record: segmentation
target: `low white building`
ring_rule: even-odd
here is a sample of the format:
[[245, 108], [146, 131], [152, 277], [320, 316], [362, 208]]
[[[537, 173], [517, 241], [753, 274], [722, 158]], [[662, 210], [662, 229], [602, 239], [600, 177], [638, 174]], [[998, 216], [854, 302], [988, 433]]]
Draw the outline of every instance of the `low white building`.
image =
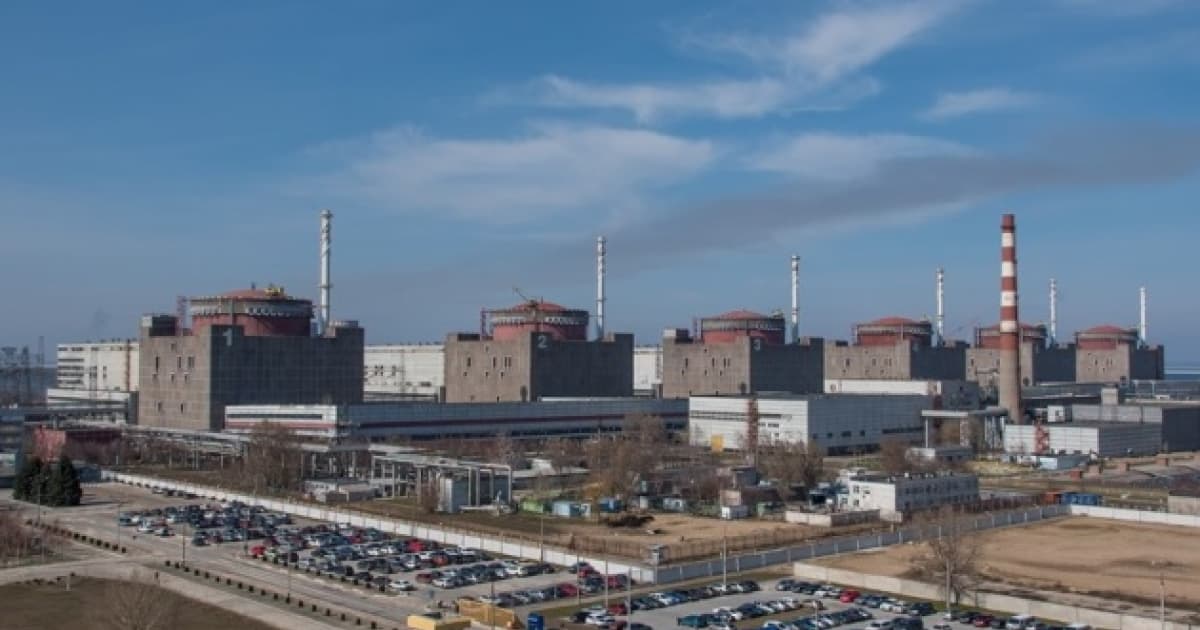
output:
[[369, 396], [399, 396], [425, 398], [437, 398], [444, 385], [444, 346], [440, 343], [420, 343], [416, 344], [395, 344], [367, 345], [364, 349], [364, 393]]
[[57, 388], [88, 391], [116, 391], [129, 392], [138, 390], [139, 366], [139, 343], [135, 340], [115, 340], [96, 343], [66, 343], [58, 345], [56, 351], [56, 368]]
[[939, 409], [970, 410], [979, 408], [982, 404], [982, 391], [978, 383], [962, 380], [890, 380], [868, 379], [825, 379], [824, 384], [824, 393], [899, 395], [918, 395], [931, 396], [933, 400], [933, 407]]
[[909, 474], [893, 476], [857, 473], [847, 473], [840, 479], [844, 492], [838, 495], [838, 506], [846, 511], [877, 510], [883, 520], [902, 521], [907, 514], [917, 511], [934, 509], [944, 506], [958, 506], [976, 504], [980, 499], [978, 478], [972, 474], [940, 472], [925, 474]]
[[1154, 455], [1162, 448], [1162, 425], [1151, 423], [1098, 422], [1089, 423], [1071, 422], [1050, 424], [1044, 426], [1007, 424], [1004, 428], [1004, 445], [1006, 453], [1018, 455], [1053, 454], [1074, 454], [1110, 457]]
[[831, 454], [875, 450], [884, 440], [895, 439], [914, 444], [923, 440], [924, 427], [920, 412], [931, 404], [933, 397], [926, 395], [881, 395], [827, 394], [760, 397], [693, 397], [689, 399], [688, 416], [691, 444], [710, 447], [715, 450], [740, 450], [746, 445], [749, 413], [752, 402], [756, 406], [759, 419], [759, 442], [764, 444], [776, 441], [815, 443]]
[[636, 396], [656, 396], [660, 393], [663, 377], [663, 352], [661, 346], [639, 346], [634, 348], [634, 367], [633, 372], [634, 376], [633, 391]]

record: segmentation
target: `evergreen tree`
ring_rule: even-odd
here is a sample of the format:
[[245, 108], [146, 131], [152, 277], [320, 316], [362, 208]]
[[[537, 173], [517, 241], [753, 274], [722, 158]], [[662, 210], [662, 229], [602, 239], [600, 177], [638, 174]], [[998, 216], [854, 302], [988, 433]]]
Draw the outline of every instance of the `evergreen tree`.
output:
[[14, 481], [14, 499], [33, 502], [38, 499], [38, 490], [41, 486], [44, 469], [44, 465], [41, 459], [35, 456], [25, 461]]
[[64, 505], [63, 487], [65, 480], [62, 476], [63, 470], [61, 465], [65, 458], [60, 457], [56, 463], [52, 463], [46, 467], [43, 473], [43, 486], [42, 503], [43, 505], [55, 507]]
[[78, 472], [70, 459], [62, 456], [58, 461], [57, 473], [58, 483], [57, 494], [61, 502], [54, 504], [61, 506], [76, 506], [80, 504], [82, 496], [82, 491]]

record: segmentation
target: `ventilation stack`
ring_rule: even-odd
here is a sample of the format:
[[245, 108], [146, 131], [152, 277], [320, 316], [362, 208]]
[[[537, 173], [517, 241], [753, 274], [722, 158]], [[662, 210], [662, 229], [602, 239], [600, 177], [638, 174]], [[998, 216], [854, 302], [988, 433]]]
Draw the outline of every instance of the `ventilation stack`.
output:
[[1057, 346], [1057, 309], [1058, 291], [1056, 279], [1050, 278], [1049, 311], [1049, 346], [1053, 347]]
[[791, 318], [790, 322], [791, 328], [791, 337], [792, 343], [800, 343], [799, 314], [799, 287], [800, 257], [794, 254], [791, 258]]
[[320, 213], [320, 274], [318, 320], [318, 335], [324, 335], [331, 321], [331, 277], [330, 273], [331, 263], [331, 227], [333, 214], [330, 210], [326, 209]]
[[1147, 301], [1147, 289], [1143, 285], [1139, 291], [1140, 314], [1139, 323], [1139, 345], [1143, 348], [1148, 347], [1148, 339]]
[[945, 344], [945, 314], [944, 291], [944, 270], [939, 267], [936, 272], [936, 341], [935, 345], [940, 347]]
[[998, 379], [998, 390], [999, 404], [1008, 411], [1010, 422], [1020, 424], [1024, 422], [1021, 400], [1020, 339], [1015, 218], [1013, 214], [1004, 214], [1002, 218], [1001, 267], [1000, 361]]
[[597, 292], [596, 315], [596, 336], [598, 340], [603, 340], [605, 335], [605, 312], [606, 292], [605, 288], [606, 274], [606, 238], [603, 236], [598, 236], [596, 243], [597, 267]]

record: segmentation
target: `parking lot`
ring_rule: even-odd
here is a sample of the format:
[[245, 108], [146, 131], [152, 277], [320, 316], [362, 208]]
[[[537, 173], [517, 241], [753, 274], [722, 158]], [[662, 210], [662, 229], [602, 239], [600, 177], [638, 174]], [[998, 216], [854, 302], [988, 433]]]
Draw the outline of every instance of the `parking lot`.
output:
[[374, 529], [293, 519], [287, 515], [237, 503], [203, 502], [195, 497], [156, 492], [151, 496], [127, 502], [117, 518], [120, 528], [137, 535], [165, 538], [184, 537], [180, 546], [222, 552], [249, 562], [257, 562], [341, 588], [356, 588], [364, 592], [419, 598], [428, 602], [447, 602], [466, 596], [512, 608], [601, 592], [607, 582], [613, 590], [626, 587], [626, 576], [603, 576], [584, 566], [578, 576], [546, 563], [494, 557], [480, 550], [447, 546], [413, 537], [395, 537]]
[[[633, 596], [627, 599], [623, 594], [610, 598], [608, 610], [601, 604], [582, 608], [568, 621], [597, 626], [632, 626], [634, 630], [688, 628], [719, 630], [829, 630], [833, 628], [860, 630], [963, 630], [976, 629], [1005, 630], [1063, 630], [1067, 628], [1030, 618], [1016, 619], [1006, 616], [993, 617], [985, 613], [966, 611], [959, 612], [956, 619], [947, 620], [936, 603], [898, 600], [886, 596], [785, 579], [762, 582], [742, 581], [730, 576], [728, 581]], [[633, 614], [628, 614], [627, 605], [632, 600]], [[560, 620], [546, 620], [552, 625]]]

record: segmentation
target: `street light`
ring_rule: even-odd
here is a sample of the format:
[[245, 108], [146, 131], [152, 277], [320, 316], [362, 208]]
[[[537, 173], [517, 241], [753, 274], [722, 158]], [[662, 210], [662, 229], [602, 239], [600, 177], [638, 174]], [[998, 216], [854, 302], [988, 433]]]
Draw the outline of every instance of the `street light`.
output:
[[121, 523], [120, 521], [122, 501], [116, 501], [116, 523], [117, 545], [118, 551], [121, 546]]

